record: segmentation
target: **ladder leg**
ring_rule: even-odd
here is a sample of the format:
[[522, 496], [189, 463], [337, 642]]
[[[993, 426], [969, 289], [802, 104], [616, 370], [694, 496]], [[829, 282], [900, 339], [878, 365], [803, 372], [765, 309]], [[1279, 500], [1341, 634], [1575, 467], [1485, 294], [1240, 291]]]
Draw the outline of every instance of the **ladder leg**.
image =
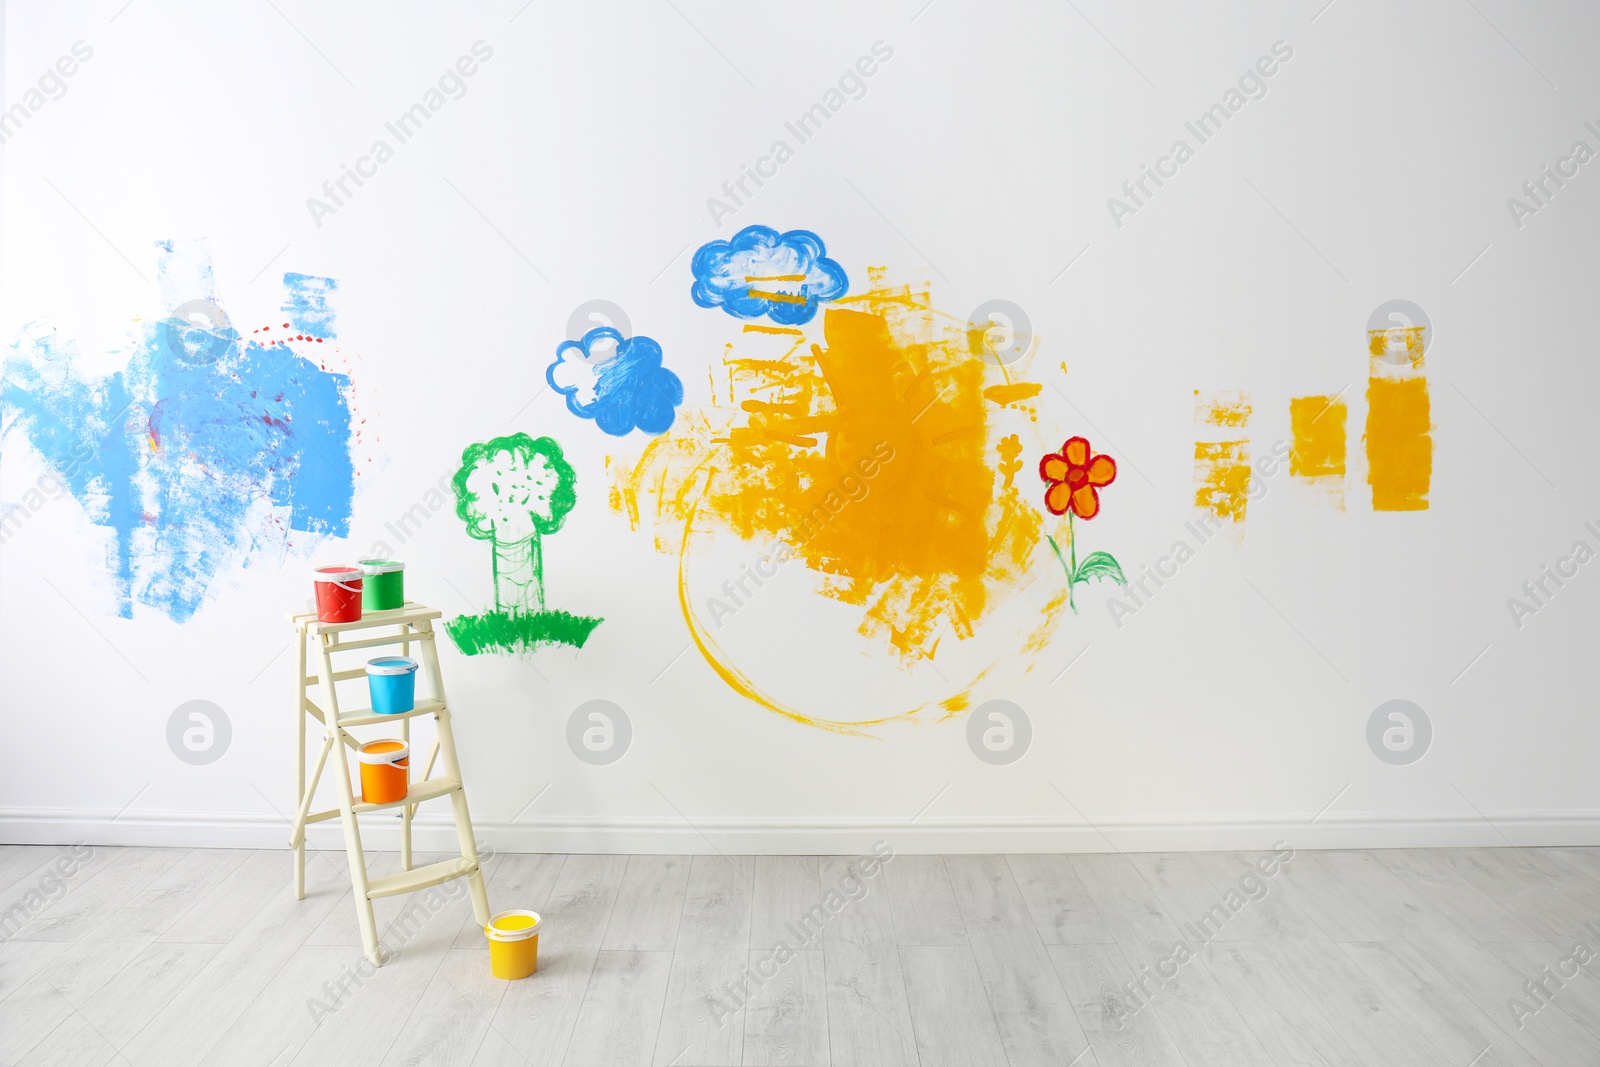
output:
[[[461, 854], [475, 866], [467, 878], [476, 920], [481, 925], [488, 925], [490, 913], [476, 846], [464, 787], [450, 795]], [[456, 759], [448, 712], [446, 708], [438, 716], [438, 733], [445, 774], [460, 781], [460, 771]]]
[[348, 757], [344, 745], [337, 745], [340, 752], [340, 766], [341, 812], [356, 909], [366, 956], [376, 966], [381, 966], [374, 912], [368, 892], [369, 882], [357, 817], [353, 810], [354, 799], [349, 772]]
[[[293, 826], [291, 845], [295, 847], [303, 865], [307, 820], [317, 787], [329, 754], [336, 740], [331, 736], [326, 738], [320, 751], [309, 788], [304, 790]], [[303, 883], [302, 892], [296, 899], [303, 899]]]
[[474, 864], [472, 872], [466, 876], [476, 921], [479, 926], [487, 926], [491, 916], [485, 886], [474, 839], [464, 788], [456, 791], [451, 797], [457, 831], [462, 855]]
[[319, 635], [319, 679], [327, 704], [325, 711], [328, 744], [339, 751], [339, 782], [341, 819], [344, 830], [354, 898], [366, 956], [376, 966], [382, 965], [374, 914], [369, 893], [369, 880], [360, 834], [358, 819], [354, 811], [354, 797], [345, 734], [339, 723], [340, 712], [332, 659], [338, 639], [330, 643], [327, 635]]
[[[459, 782], [463, 781], [454, 743], [451, 716], [445, 695], [431, 623], [424, 622], [426, 637], [422, 642], [422, 658], [437, 699], [444, 705], [436, 716], [436, 740], [445, 775]], [[481, 925], [488, 925], [490, 913], [464, 786], [452, 793], [451, 798], [461, 855], [473, 864], [473, 871], [467, 877], [476, 920]]]
[[402, 824], [401, 843], [401, 870], [406, 871], [412, 870], [412, 821], [416, 804], [407, 804], [402, 806], [401, 813]]
[[[412, 870], [412, 820], [417, 805], [407, 804], [401, 808], [401, 870], [406, 871]], [[410, 718], [401, 721], [402, 740], [409, 750], [411, 741]], [[414, 752], [409, 759], [407, 773], [408, 785], [424, 780], [411, 772], [416, 764]], [[411, 641], [402, 642], [402, 655], [409, 657]], [[405, 626], [404, 631], [409, 633], [409, 626]]]
[[[306, 668], [306, 637], [297, 628], [296, 633], [297, 652], [295, 686], [295, 718], [297, 726], [297, 771], [295, 796], [301, 800], [300, 817], [295, 826], [297, 838], [293, 848], [293, 891], [296, 900], [303, 900], [305, 896], [305, 876], [306, 848], [304, 836], [304, 817], [309, 808], [309, 799], [306, 794], [306, 761], [305, 756], [306, 734], [305, 688]], [[328, 749], [325, 745], [323, 759]]]

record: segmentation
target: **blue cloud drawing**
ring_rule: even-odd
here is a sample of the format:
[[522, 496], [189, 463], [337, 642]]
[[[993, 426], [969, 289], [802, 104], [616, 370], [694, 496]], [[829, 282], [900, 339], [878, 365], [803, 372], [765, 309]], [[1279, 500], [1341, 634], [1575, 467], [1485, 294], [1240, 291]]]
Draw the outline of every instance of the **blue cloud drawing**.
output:
[[645, 336], [626, 338], [613, 327], [598, 327], [587, 332], [580, 341], [566, 341], [556, 348], [556, 360], [547, 369], [547, 382], [566, 397], [568, 409], [577, 416], [593, 420], [604, 433], [621, 438], [636, 428], [650, 434], [661, 434], [671, 427], [684, 396], [681, 380], [662, 364], [663, 352], [657, 341]]
[[775, 324], [798, 325], [812, 320], [821, 302], [835, 300], [848, 290], [848, 278], [840, 263], [827, 257], [823, 240], [810, 231], [792, 230], [781, 234], [768, 226], [754, 225], [741, 230], [729, 240], [714, 240], [698, 248], [691, 265], [695, 280], [691, 295], [698, 306], [709, 308], [719, 307], [737, 318], [752, 319], [767, 315]]

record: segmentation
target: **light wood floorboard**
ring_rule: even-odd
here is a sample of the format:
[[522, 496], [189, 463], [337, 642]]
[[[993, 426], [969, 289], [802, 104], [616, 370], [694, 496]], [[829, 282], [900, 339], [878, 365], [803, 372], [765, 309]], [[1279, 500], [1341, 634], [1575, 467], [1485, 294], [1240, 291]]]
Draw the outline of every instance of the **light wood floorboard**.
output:
[[[1600, 953], [1600, 848], [1470, 849], [1254, 853], [896, 856], [867, 873], [859, 857], [491, 855], [483, 865], [493, 909], [537, 909], [544, 917], [538, 974], [512, 983], [490, 976], [486, 943], [461, 881], [380, 902], [377, 915], [386, 964], [374, 970], [363, 958], [343, 853], [310, 853], [305, 900], [292, 899], [288, 851], [110, 848], [81, 849], [76, 869], [63, 874], [68, 847], [0, 846], [0, 1065], [91, 1067], [316, 1067], [562, 1067], [983, 1067], [1560, 1067], [1600, 1063], [1600, 955], [1574, 956], [1575, 944]], [[396, 854], [373, 853], [375, 873], [399, 869]]]

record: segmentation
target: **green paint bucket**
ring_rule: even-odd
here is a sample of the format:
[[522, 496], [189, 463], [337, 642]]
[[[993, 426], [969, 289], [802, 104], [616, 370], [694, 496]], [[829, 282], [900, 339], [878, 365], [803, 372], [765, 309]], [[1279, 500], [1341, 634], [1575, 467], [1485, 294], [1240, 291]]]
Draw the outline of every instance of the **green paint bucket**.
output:
[[391, 560], [363, 560], [358, 562], [364, 576], [362, 592], [362, 608], [366, 612], [400, 609], [404, 603], [404, 562]]

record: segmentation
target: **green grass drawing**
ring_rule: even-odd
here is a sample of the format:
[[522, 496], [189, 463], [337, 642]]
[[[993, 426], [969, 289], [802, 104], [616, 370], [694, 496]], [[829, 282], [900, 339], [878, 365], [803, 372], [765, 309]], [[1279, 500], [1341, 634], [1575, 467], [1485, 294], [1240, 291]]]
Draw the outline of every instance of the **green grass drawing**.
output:
[[462, 615], [445, 623], [445, 629], [460, 651], [467, 655], [475, 655], [484, 651], [530, 651], [542, 644], [565, 644], [581, 649], [592, 632], [603, 620], [599, 618], [576, 616], [564, 611], [544, 611], [533, 614], [494, 611], [476, 615]]

